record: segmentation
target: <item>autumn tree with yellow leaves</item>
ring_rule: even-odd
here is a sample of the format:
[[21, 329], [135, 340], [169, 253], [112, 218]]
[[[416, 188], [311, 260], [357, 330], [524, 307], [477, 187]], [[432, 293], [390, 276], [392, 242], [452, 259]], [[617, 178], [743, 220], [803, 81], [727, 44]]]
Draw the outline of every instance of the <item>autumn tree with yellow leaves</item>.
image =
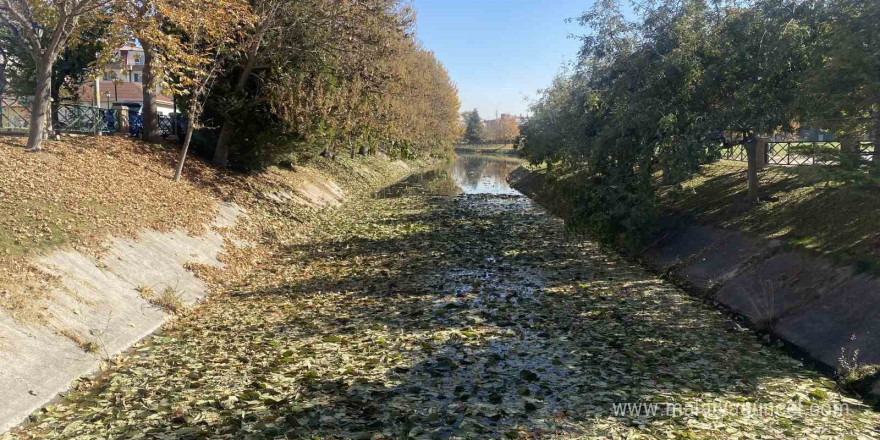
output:
[[[198, 151], [213, 155], [214, 164], [256, 170], [282, 161], [301, 160], [321, 154], [331, 157], [343, 151], [351, 155], [380, 152], [399, 157], [445, 151], [459, 136], [457, 91], [441, 63], [414, 38], [415, 13], [408, 3], [398, 0], [64, 0], [48, 3], [31, 0], [0, 0], [0, 23], [25, 40], [28, 48], [38, 58], [37, 92], [30, 146], [37, 149], [47, 130], [48, 99], [41, 92], [48, 82], [46, 69], [76, 31], [80, 17], [101, 14], [114, 17], [100, 61], [106, 62], [122, 42], [140, 45], [145, 52], [143, 83], [143, 140], [157, 141], [158, 119], [154, 103], [157, 90], [170, 91], [189, 124], [174, 179], [179, 179], [195, 131], [199, 131]], [[55, 29], [50, 37], [37, 37], [36, 21]]]
[[32, 104], [27, 147], [28, 151], [40, 151], [43, 139], [47, 138], [51, 129], [50, 112], [52, 67], [59, 56], [81, 29], [82, 18], [108, 8], [111, 0], [57, 0], [49, 2], [36, 0], [0, 0], [0, 26], [6, 28], [25, 49], [32, 59], [35, 69], [35, 94]]

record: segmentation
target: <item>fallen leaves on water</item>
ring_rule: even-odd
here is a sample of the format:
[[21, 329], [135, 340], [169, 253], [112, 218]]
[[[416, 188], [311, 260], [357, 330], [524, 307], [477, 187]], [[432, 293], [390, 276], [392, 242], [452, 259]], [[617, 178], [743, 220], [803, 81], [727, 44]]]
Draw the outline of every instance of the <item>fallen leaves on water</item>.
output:
[[[310, 235], [284, 234], [287, 220], [277, 218], [280, 240], [272, 255], [256, 270], [242, 273], [222, 293], [176, 322], [173, 328], [141, 345], [107, 377], [47, 408], [29, 426], [12, 434], [13, 438], [256, 438], [442, 439], [461, 438], [659, 438], [663, 439], [872, 438], [880, 419], [877, 413], [836, 392], [831, 382], [747, 332], [726, 331], [727, 317], [635, 266], [581, 239], [564, 235], [562, 225], [522, 197], [416, 195], [356, 201], [346, 207], [322, 213]], [[782, 413], [769, 416], [737, 414], [613, 414], [614, 403], [804, 403], [848, 404], [847, 415]]]

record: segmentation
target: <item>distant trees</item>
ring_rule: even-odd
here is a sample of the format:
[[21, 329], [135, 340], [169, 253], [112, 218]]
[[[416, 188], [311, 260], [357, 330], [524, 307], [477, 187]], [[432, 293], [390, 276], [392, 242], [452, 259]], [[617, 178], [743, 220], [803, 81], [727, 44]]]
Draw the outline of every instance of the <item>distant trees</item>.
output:
[[469, 143], [482, 143], [485, 138], [484, 125], [477, 109], [463, 113], [463, 118], [465, 122], [465, 127], [464, 140]]
[[459, 138], [467, 143], [476, 144], [490, 142], [500, 143], [507, 142], [512, 142], [520, 135], [519, 128], [518, 119], [512, 115], [506, 114], [502, 114], [499, 118], [492, 120], [483, 120], [480, 116], [478, 110], [474, 109], [475, 110], [462, 112], [461, 117], [463, 124], [459, 134]]
[[484, 141], [496, 143], [511, 142], [519, 136], [519, 126], [516, 117], [508, 114], [503, 114], [495, 120], [484, 121]]
[[[533, 115], [522, 127], [521, 152], [534, 163], [547, 163], [552, 179], [572, 205], [573, 223], [591, 228], [604, 241], [635, 249], [648, 235], [657, 216], [655, 172], [666, 185], [681, 182], [698, 169], [699, 165], [715, 159], [722, 145], [743, 144], [749, 153], [751, 189], [749, 199], [757, 201], [756, 140], [759, 135], [792, 130], [795, 122], [807, 122], [826, 127], [836, 125], [864, 135], [880, 110], [876, 86], [880, 54], [876, 50], [878, 3], [865, 0], [843, 0], [825, 3], [802, 0], [758, 0], [746, 2], [706, 2], [702, 0], [666, 0], [625, 3], [619, 0], [600, 1], [578, 19], [588, 30], [575, 68], [556, 79], [531, 109]], [[822, 120], [838, 122], [823, 125]]]

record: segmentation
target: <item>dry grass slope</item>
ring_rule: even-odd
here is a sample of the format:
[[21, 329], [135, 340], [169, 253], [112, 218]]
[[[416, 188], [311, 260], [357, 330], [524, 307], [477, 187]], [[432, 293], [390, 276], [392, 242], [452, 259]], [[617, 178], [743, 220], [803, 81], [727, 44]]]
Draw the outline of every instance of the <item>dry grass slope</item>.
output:
[[[189, 159], [182, 182], [171, 181], [177, 154], [173, 149], [120, 137], [73, 137], [45, 143], [45, 152], [36, 154], [24, 152], [24, 139], [0, 138], [0, 307], [24, 322], [41, 322], [45, 311], [41, 301], [55, 284], [53, 279], [31, 264], [31, 257], [66, 245], [98, 256], [109, 237], [134, 237], [140, 230], [151, 229], [163, 232], [182, 228], [193, 234], [200, 234], [216, 215], [216, 207], [219, 201], [235, 202], [253, 214], [249, 221], [237, 228], [235, 236], [255, 243], [266, 243], [282, 239], [279, 235], [293, 233], [280, 231], [271, 224], [274, 216], [286, 216], [306, 224], [319, 206], [300, 206], [316, 199], [329, 199], [364, 185], [371, 186], [388, 178], [391, 169], [399, 171], [402, 165], [377, 156], [357, 159], [316, 160], [306, 169], [272, 168], [258, 175], [242, 175], [218, 171], [197, 158]], [[275, 193], [301, 194], [305, 183], [321, 182], [331, 177], [342, 188], [317, 188], [296, 200], [274, 200], [267, 195]], [[225, 259], [254, 260], [262, 250], [238, 251], [231, 250]], [[229, 266], [245, 271], [248, 265], [234, 264]]]

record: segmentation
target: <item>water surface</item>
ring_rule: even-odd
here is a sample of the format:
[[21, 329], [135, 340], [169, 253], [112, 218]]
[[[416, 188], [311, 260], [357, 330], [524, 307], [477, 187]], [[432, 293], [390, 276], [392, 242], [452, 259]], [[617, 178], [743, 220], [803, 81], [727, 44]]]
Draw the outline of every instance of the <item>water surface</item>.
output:
[[412, 194], [428, 194], [452, 196], [462, 194], [518, 195], [521, 194], [511, 187], [507, 180], [507, 176], [522, 163], [515, 157], [496, 155], [488, 155], [469, 153], [458, 153], [455, 158], [434, 169], [414, 175], [382, 190], [375, 195], [379, 198], [392, 198]]

